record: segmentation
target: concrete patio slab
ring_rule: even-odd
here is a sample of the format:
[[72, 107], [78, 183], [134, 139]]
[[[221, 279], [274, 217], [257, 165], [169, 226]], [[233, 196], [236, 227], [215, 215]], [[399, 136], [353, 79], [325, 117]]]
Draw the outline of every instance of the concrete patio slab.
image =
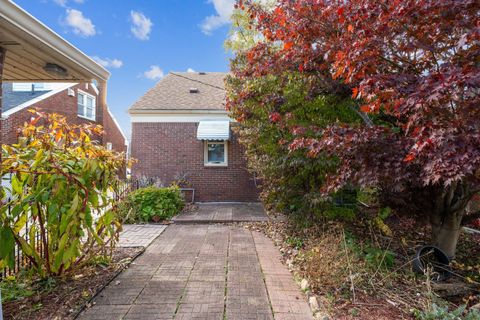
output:
[[214, 204], [208, 203], [198, 204], [198, 209], [191, 212], [182, 213], [172, 220], [176, 223], [221, 223], [244, 222], [258, 222], [269, 221], [268, 217], [265, 213], [264, 209], [261, 203], [216, 203]]
[[101, 320], [110, 319], [229, 319], [290, 319], [309, 320], [313, 318], [305, 298], [289, 272], [280, 260], [280, 254], [272, 242], [262, 234], [238, 226], [218, 224], [172, 224], [146, 248], [145, 252], [97, 296], [92, 307], [84, 311], [80, 316], [80, 320], [93, 319]]
[[130, 225], [123, 225], [123, 229], [119, 237], [119, 242], [117, 246], [122, 247], [146, 247], [166, 229], [166, 225], [152, 224], [132, 224]]

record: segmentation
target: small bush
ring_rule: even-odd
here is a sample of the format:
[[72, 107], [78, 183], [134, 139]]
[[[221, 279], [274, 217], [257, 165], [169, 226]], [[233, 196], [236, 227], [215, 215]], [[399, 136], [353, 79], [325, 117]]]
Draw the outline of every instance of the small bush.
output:
[[387, 269], [391, 269], [394, 265], [395, 259], [395, 254], [389, 250], [385, 250], [373, 247], [368, 247], [364, 249], [365, 253], [365, 260], [370, 267], [374, 268], [378, 268], [378, 267]]
[[124, 223], [135, 223], [158, 222], [163, 220], [167, 220], [171, 218], [182, 210], [184, 206], [184, 201], [182, 196], [178, 187], [170, 187], [160, 188], [151, 186], [136, 190], [127, 196], [127, 198], [118, 205], [118, 212], [120, 217]]
[[[108, 256], [112, 254], [121, 225], [110, 208], [114, 200], [109, 196], [112, 191], [112, 186], [116, 183], [119, 170], [127, 165], [124, 154], [113, 152], [91, 139], [102, 134], [102, 127], [92, 124], [70, 124], [65, 117], [57, 114], [47, 114], [31, 110], [33, 116], [19, 131], [18, 143], [11, 145], [1, 145], [2, 154], [0, 170], [0, 176], [11, 175], [11, 185], [7, 189], [10, 198], [0, 198], [0, 273], [4, 267], [12, 268], [20, 262], [14, 258], [18, 250], [23, 253], [24, 260], [21, 264], [28, 260], [28, 268], [41, 278], [57, 277], [73, 270], [77, 270], [96, 256]], [[0, 196], [5, 197], [5, 191], [1, 191]]]
[[5, 302], [16, 300], [21, 300], [28, 297], [33, 296], [34, 292], [30, 286], [22, 282], [17, 281], [16, 277], [8, 277], [0, 282], [0, 290], [2, 293], [2, 301]]
[[416, 311], [415, 314], [416, 319], [421, 320], [480, 320], [480, 311], [473, 308], [466, 312], [466, 305], [461, 306], [451, 312], [447, 306], [440, 306], [434, 303], [428, 310], [420, 311]]
[[304, 240], [302, 238], [298, 237], [290, 236], [292, 237], [288, 237], [285, 242], [290, 245], [297, 249], [298, 249], [302, 248], [304, 244]]

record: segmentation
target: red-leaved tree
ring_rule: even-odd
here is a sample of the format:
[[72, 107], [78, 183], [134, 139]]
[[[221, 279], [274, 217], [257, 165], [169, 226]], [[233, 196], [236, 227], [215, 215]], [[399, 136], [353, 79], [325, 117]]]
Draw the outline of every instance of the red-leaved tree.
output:
[[332, 191], [348, 183], [379, 188], [385, 203], [401, 211], [426, 217], [432, 226], [433, 242], [450, 256], [454, 255], [462, 223], [479, 214], [466, 212], [468, 202], [480, 189], [480, 2], [473, 0], [315, 0], [303, 1], [279, 0], [275, 8], [264, 9], [253, 1], [239, 2], [238, 6], [248, 11], [263, 39], [245, 54], [247, 66], [232, 72], [239, 79], [296, 70], [321, 80], [318, 92], [326, 91], [341, 95], [351, 95], [356, 103], [354, 107], [364, 120], [363, 125], [351, 125], [333, 124], [319, 133], [318, 138], [305, 138], [298, 134], [298, 138], [290, 145], [291, 149], [305, 148], [311, 157], [326, 152], [338, 156], [341, 162], [337, 175], [329, 177], [325, 191]]

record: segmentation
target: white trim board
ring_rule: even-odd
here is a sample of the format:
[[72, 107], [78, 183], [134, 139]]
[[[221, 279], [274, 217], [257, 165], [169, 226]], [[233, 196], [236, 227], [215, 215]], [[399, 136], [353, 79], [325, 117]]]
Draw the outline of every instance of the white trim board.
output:
[[229, 113], [225, 110], [219, 109], [212, 110], [214, 109], [128, 109], [128, 113], [132, 115], [151, 115], [176, 114], [221, 114], [226, 115]]
[[235, 120], [229, 117], [226, 113], [220, 114], [190, 113], [192, 114], [180, 114], [174, 113], [172, 114], [154, 114], [150, 115], [144, 114], [130, 114], [132, 123], [197, 123], [195, 122], [214, 120], [235, 122]]
[[11, 115], [22, 110], [31, 106], [54, 95], [74, 86], [78, 84], [76, 83], [67, 83], [60, 86], [56, 89], [48, 92], [42, 95], [28, 101], [15, 107], [3, 112], [2, 115], [3, 118], [6, 119]]

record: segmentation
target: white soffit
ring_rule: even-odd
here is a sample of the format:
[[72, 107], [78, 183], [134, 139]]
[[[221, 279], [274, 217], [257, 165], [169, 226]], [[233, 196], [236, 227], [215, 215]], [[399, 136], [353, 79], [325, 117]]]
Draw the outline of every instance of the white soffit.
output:
[[230, 140], [230, 121], [201, 121], [198, 126], [197, 133], [197, 140]]
[[101, 82], [106, 81], [110, 75], [108, 71], [27, 12], [10, 0], [0, 0], [0, 46], [6, 49], [3, 74], [3, 81], [20, 82], [89, 82], [95, 79]]

